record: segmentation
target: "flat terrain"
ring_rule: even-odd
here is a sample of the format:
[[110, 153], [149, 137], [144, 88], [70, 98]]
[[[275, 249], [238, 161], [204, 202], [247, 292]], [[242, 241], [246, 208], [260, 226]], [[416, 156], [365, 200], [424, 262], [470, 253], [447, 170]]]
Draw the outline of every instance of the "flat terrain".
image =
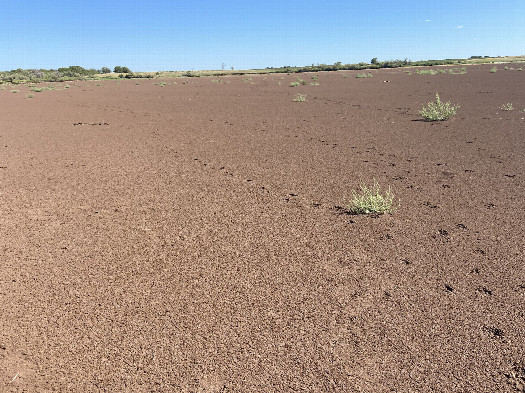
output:
[[[525, 392], [525, 112], [525, 71], [513, 69], [488, 72], [492, 65], [467, 66], [467, 74], [410, 75], [403, 69], [372, 71], [372, 78], [355, 78], [356, 72], [249, 76], [155, 80], [84, 81], [53, 85], [58, 89], [32, 93], [27, 86], [6, 86], [0, 93], [0, 392]], [[396, 212], [377, 217], [344, 215], [344, 202], [361, 183], [371, 184], [375, 178], [384, 188], [391, 186], [400, 204]], [[456, 116], [445, 122], [422, 122], [418, 111], [436, 96], [461, 106]], [[307, 102], [293, 102], [295, 93], [307, 94]], [[289, 86], [299, 76], [309, 85]], [[514, 111], [499, 110], [507, 102], [513, 103]], [[311, 86], [311, 75], [318, 75], [319, 86]]]

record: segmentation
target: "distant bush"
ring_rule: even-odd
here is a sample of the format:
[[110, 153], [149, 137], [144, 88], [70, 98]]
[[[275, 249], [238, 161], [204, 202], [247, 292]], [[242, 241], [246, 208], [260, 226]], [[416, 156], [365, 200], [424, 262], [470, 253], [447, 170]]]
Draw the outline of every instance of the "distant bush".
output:
[[105, 74], [110, 73], [111, 73], [111, 69], [110, 69], [107, 67], [102, 67], [101, 69], [101, 73]]
[[116, 66], [114, 68], [114, 73], [131, 73], [131, 71], [128, 67]]
[[429, 102], [427, 107], [423, 107], [421, 111], [419, 112], [423, 118], [427, 121], [443, 121], [448, 119], [455, 114], [459, 106], [453, 106], [450, 102], [442, 103], [438, 93], [436, 93], [436, 102]]

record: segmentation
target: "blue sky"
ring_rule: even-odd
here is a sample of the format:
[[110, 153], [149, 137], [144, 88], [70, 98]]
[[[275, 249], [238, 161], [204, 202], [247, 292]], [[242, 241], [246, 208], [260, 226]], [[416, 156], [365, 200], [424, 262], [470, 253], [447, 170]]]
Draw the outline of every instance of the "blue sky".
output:
[[4, 0], [0, 8], [0, 70], [23, 68], [53, 68], [75, 65], [91, 68], [126, 66], [136, 71], [220, 69], [223, 62], [227, 68], [244, 69], [271, 66], [298, 65], [368, 62], [374, 57], [383, 60], [408, 58], [412, 60], [469, 57], [473, 55], [525, 55], [525, 0], [423, 0], [329, 1], [324, 3], [308, 0], [253, 1], [159, 0], [68, 0]]

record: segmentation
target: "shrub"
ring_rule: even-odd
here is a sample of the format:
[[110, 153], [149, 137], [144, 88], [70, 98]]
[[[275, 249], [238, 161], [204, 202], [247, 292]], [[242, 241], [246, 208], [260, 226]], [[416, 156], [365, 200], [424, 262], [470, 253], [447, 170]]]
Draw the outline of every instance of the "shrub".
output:
[[423, 107], [421, 111], [419, 112], [423, 118], [427, 121], [443, 121], [448, 119], [455, 114], [459, 106], [453, 106], [450, 102], [442, 103], [438, 93], [436, 93], [436, 102], [429, 102], [427, 107]]
[[503, 104], [500, 108], [501, 110], [506, 111], [512, 111], [514, 109], [512, 103], [507, 103]]
[[385, 195], [382, 195], [380, 191], [380, 186], [374, 178], [374, 183], [370, 189], [365, 185], [360, 185], [361, 192], [352, 191], [352, 199], [348, 202], [347, 211], [351, 214], [367, 214], [372, 213], [381, 214], [387, 212], [392, 212], [396, 209], [393, 205], [394, 199], [394, 195], [391, 191], [390, 187], [387, 189]]
[[301, 94], [297, 93], [294, 98], [293, 101], [296, 102], [304, 102], [308, 101], [306, 99], [306, 95]]
[[497, 71], [497, 67], [492, 67], [490, 70], [491, 73], [496, 73]]
[[101, 73], [105, 74], [110, 73], [111, 73], [111, 70], [107, 67], [102, 67], [101, 69]]
[[295, 87], [299, 86], [299, 82], [291, 82], [290, 85], [290, 87]]
[[430, 70], [416, 70], [415, 73], [422, 75], [435, 75], [439, 73], [439, 71], [432, 69], [428, 69]]
[[357, 74], [356, 77], [357, 78], [366, 78], [367, 76], [366, 74], [362, 73], [361, 74]]

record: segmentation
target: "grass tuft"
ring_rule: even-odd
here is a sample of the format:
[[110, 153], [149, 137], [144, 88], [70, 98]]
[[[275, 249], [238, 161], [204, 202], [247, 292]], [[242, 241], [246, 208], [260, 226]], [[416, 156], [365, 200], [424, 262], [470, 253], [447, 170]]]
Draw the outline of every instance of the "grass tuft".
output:
[[429, 102], [427, 107], [423, 107], [419, 114], [427, 121], [443, 121], [448, 119], [452, 116], [456, 114], [456, 112], [459, 107], [458, 105], [454, 106], [449, 101], [445, 103], [441, 102], [440, 98], [438, 93], [436, 93], [436, 102]]
[[379, 214], [393, 212], [395, 209], [394, 204], [394, 195], [389, 187], [383, 196], [380, 191], [380, 186], [374, 178], [374, 183], [370, 188], [365, 185], [360, 185], [360, 192], [352, 191], [352, 199], [348, 202], [347, 211], [351, 214], [368, 214], [372, 213]]
[[298, 93], [297, 93], [293, 99], [294, 102], [306, 102], [306, 95]]

